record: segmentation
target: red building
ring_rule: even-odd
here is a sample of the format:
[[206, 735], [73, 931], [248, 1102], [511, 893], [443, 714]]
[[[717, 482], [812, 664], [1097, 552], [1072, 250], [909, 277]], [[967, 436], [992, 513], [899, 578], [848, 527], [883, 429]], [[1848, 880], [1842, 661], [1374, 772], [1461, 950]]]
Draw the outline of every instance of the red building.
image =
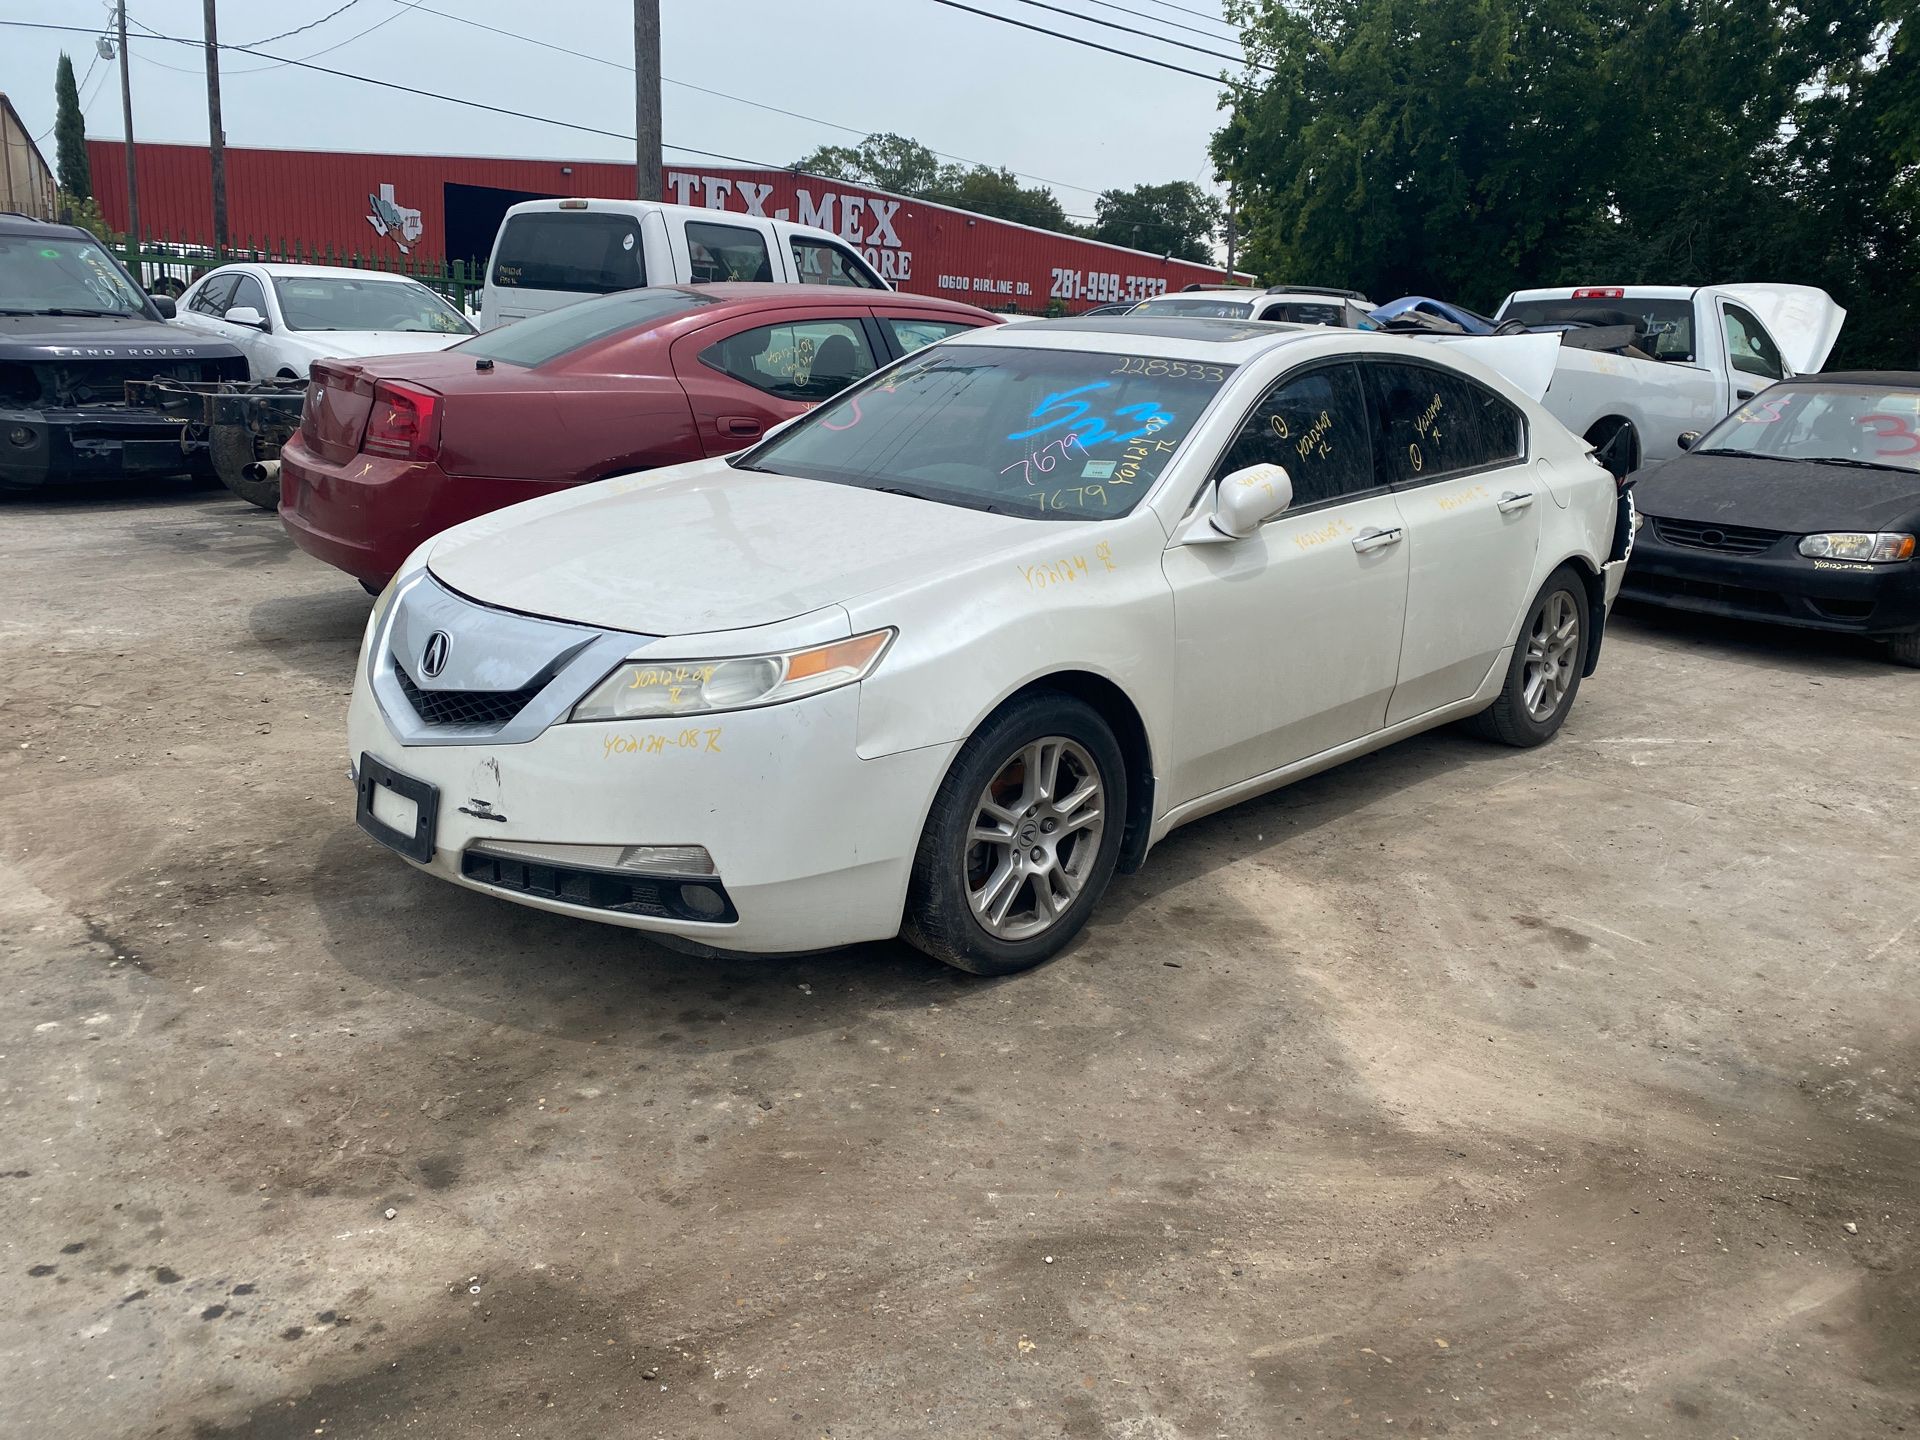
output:
[[[1109, 301], [1137, 299], [1192, 284], [1227, 284], [1227, 271], [1059, 234], [798, 171], [671, 165], [664, 172], [666, 198], [673, 202], [787, 219], [832, 231], [860, 248], [871, 264], [901, 290], [969, 300], [988, 308], [1042, 311], [1055, 299], [1075, 311]], [[635, 193], [632, 164], [468, 157], [359, 154], [230, 148], [226, 152], [231, 243], [280, 250], [291, 244], [350, 253], [409, 253], [424, 260], [485, 262], [504, 209], [522, 200], [569, 196], [623, 198]], [[203, 147], [144, 143], [136, 146], [143, 240], [212, 244], [210, 163]], [[126, 229], [123, 149], [116, 141], [88, 143], [95, 191], [108, 224]]]

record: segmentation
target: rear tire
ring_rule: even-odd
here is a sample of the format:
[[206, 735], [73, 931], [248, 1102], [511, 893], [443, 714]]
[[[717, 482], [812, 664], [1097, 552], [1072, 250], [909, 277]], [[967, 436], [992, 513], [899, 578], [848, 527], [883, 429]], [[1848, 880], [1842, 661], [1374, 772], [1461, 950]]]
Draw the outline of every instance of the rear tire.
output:
[[213, 426], [209, 449], [215, 471], [222, 484], [238, 497], [266, 511], [277, 511], [280, 498], [279, 478], [261, 481], [248, 480], [242, 471], [257, 458], [253, 435], [236, 425]]
[[1889, 656], [1895, 664], [1920, 669], [1920, 631], [1914, 631], [1893, 638], [1889, 644]]
[[1564, 722], [1577, 694], [1589, 646], [1589, 597], [1584, 581], [1572, 566], [1563, 566], [1552, 574], [1529, 607], [1500, 694], [1488, 708], [1464, 722], [1465, 728], [1478, 737], [1518, 748], [1532, 748], [1552, 738]]
[[1128, 812], [1125, 760], [1110, 727], [1093, 707], [1063, 694], [1042, 691], [1016, 699], [997, 712], [963, 745], [936, 795], [914, 861], [902, 934], [914, 945], [940, 961], [976, 975], [1005, 975], [1028, 969], [1054, 956], [1081, 931], [1115, 870]]

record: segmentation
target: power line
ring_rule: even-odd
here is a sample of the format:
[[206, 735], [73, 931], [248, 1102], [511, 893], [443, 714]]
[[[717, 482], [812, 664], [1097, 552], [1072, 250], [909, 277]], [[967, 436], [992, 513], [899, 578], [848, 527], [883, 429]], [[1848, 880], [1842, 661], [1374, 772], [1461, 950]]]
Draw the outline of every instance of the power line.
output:
[[[356, 33], [317, 51], [311, 52], [301, 59], [310, 60], [337, 50], [402, 17], [407, 11], [399, 10]], [[242, 68], [224, 72], [229, 75], [244, 75], [269, 71], [299, 62], [290, 60], [259, 66]], [[142, 62], [162, 69], [185, 74], [201, 74], [202, 70], [198, 68], [172, 66], [145, 56], [140, 56]], [[167, 36], [129, 14], [129, 21], [138, 26], [154, 38], [171, 40], [176, 37]], [[217, 48], [246, 49], [244, 45], [222, 46]], [[268, 43], [263, 41], [247, 42], [253, 45]], [[338, 9], [333, 14], [342, 13]], [[299, 28], [312, 28], [308, 26]], [[312, 24], [322, 23], [317, 21]]]
[[[222, 42], [216, 48], [223, 51], [238, 51], [298, 68], [387, 89], [497, 114], [597, 135], [633, 143], [635, 137], [629, 134], [526, 112], [313, 64], [303, 60], [272, 56], [243, 45]], [[664, 148], [767, 170], [787, 170], [790, 166], [692, 147], [668, 145]], [[0, 27], [21, 28], [70, 33], [93, 33], [82, 28], [49, 23], [0, 19]], [[204, 42], [154, 33], [138, 37], [201, 48]]]
[[[1239, 43], [1238, 33], [1222, 34], [1187, 25], [1147, 12], [1132, 9], [1109, 0], [1084, 0], [1084, 2], [1199, 35], [1212, 40]], [[1226, 22], [1218, 22], [1224, 26]]]
[[340, 6], [315, 20], [280, 33], [247, 43], [257, 46], [277, 41], [316, 27], [322, 24], [358, 4], [361, 0], [346, 0]]
[[937, 4], [1036, 33], [1043, 34], [1125, 59], [1236, 89], [1248, 88], [1242, 83], [1217, 75], [1211, 75], [1169, 62], [1138, 54], [1077, 36], [962, 3], [958, 0], [931, 0]]
[[[564, 54], [587, 60], [631, 74], [634, 67], [622, 62], [440, 11], [414, 0], [393, 0], [409, 9]], [[863, 129], [782, 108], [663, 75], [662, 79], [667, 84], [724, 99], [780, 115], [863, 137], [881, 133], [871, 128]], [[1021, 178], [1085, 194], [1098, 195], [1104, 191], [1022, 172], [1012, 172]], [[986, 166], [983, 162], [948, 152], [931, 150], [937, 157], [975, 166]]]
[[[1241, 64], [1257, 68], [1270, 69], [1242, 56], [1226, 55], [1191, 43], [1089, 15], [1039, 0], [1015, 0], [1018, 3], [1124, 33], [1155, 41], [1161, 44], [1177, 47], [1231, 64]], [[1140, 60], [1146, 57], [1134, 56]]]
[[1205, 19], [1213, 20], [1217, 23], [1223, 24], [1227, 23], [1223, 18], [1214, 16], [1206, 12], [1194, 9], [1174, 3], [1170, 0], [1150, 0], [1150, 2], [1161, 6], [1167, 9]]

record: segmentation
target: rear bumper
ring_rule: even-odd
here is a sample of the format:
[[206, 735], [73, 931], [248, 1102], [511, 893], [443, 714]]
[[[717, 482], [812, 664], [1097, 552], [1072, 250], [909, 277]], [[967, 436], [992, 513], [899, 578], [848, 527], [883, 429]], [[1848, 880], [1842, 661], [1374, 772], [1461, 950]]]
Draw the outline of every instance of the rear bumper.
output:
[[556, 483], [450, 476], [437, 465], [361, 454], [337, 466], [310, 453], [297, 432], [281, 449], [281, 521], [300, 549], [376, 588], [383, 586], [418, 545], [457, 523], [566, 487]]
[[[182, 445], [188, 429], [185, 421], [118, 406], [94, 406], [65, 409], [0, 409], [0, 489], [26, 489], [49, 484], [116, 481], [131, 477], [209, 472], [209, 463], [203, 446], [190, 450]], [[16, 432], [28, 443], [16, 443]]]
[[1660, 541], [1649, 524], [1637, 539], [1621, 594], [1624, 599], [1706, 614], [1872, 637], [1896, 635], [1920, 629], [1920, 562], [1874, 565], [1812, 560], [1798, 555], [1789, 538], [1760, 555], [1734, 555]]

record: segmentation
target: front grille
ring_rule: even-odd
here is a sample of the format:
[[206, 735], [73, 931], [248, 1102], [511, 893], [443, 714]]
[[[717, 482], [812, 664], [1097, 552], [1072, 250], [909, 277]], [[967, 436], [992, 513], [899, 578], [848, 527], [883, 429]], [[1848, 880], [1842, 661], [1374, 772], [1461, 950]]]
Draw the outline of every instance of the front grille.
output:
[[1770, 549], [1785, 536], [1781, 532], [1709, 522], [1653, 517], [1652, 522], [1656, 536], [1662, 541], [1674, 545], [1737, 554], [1758, 554]]
[[[718, 880], [691, 877], [683, 879], [636, 876], [562, 866], [526, 862], [488, 852], [469, 850], [462, 855], [462, 873], [467, 879], [503, 890], [611, 912], [708, 923], [730, 923], [739, 919], [731, 900]], [[683, 891], [700, 890], [710, 897], [703, 912], [685, 902]]]
[[496, 691], [424, 690], [415, 684], [402, 666], [396, 663], [393, 668], [396, 679], [406, 699], [423, 722], [436, 726], [477, 726], [497, 728], [510, 722], [543, 690], [548, 680], [544, 677], [518, 691]]
[[142, 359], [136, 358], [78, 359], [38, 364], [34, 368], [40, 379], [43, 402], [61, 406], [124, 405], [126, 381], [170, 380], [194, 382], [247, 379], [245, 358], [221, 359]]

